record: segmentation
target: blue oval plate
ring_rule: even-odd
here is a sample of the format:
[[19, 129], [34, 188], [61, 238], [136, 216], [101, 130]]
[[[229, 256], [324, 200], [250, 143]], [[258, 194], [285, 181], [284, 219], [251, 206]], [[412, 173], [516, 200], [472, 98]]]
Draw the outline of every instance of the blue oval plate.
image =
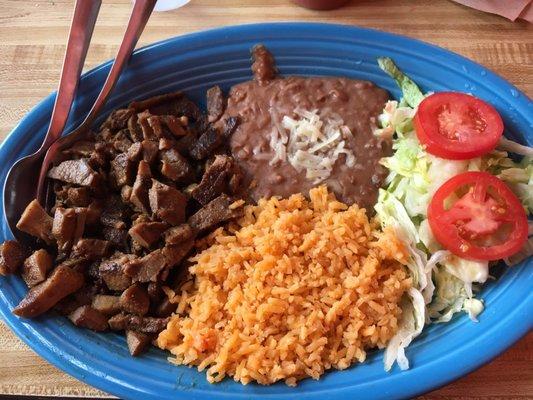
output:
[[[498, 281], [487, 284], [481, 295], [487, 307], [476, 325], [462, 314], [450, 323], [430, 326], [408, 349], [412, 369], [402, 372], [396, 367], [388, 374], [383, 369], [382, 352], [373, 352], [364, 364], [353, 366], [346, 370], [327, 373], [318, 381], [307, 379], [292, 389], [282, 383], [266, 387], [253, 384], [243, 386], [228, 379], [214, 386], [206, 382], [204, 374], [190, 368], [173, 366], [166, 361], [166, 354], [156, 349], [139, 358], [130, 357], [123, 337], [113, 333], [99, 334], [75, 328], [64, 318], [51, 314], [34, 320], [19, 319], [10, 312], [28, 290], [18, 277], [1, 277], [0, 282], [0, 314], [13, 331], [42, 357], [82, 381], [120, 397], [138, 399], [231, 399], [257, 397], [273, 399], [337, 399], [354, 398], [391, 399], [412, 397], [447, 383], [482, 365], [514, 343], [533, 326], [533, 269], [530, 260], [519, 266], [505, 270]], [[411, 39], [377, 31], [337, 25], [294, 23], [279, 23], [228, 27], [187, 35], [151, 45], [136, 52], [106, 108], [106, 113], [133, 100], [175, 90], [184, 90], [195, 100], [202, 103], [206, 89], [216, 84], [226, 89], [237, 83], [251, 78], [249, 49], [255, 44], [262, 42], [272, 51], [282, 74], [347, 76], [372, 81], [399, 97], [400, 93], [393, 81], [377, 68], [376, 56], [389, 56], [426, 91], [454, 90], [470, 92], [495, 105], [505, 120], [507, 136], [530, 145], [533, 141], [533, 103], [523, 93], [485, 68], [451, 52]], [[47, 128], [54, 98], [51, 94], [26, 116], [3, 143], [0, 152], [0, 181], [3, 186], [7, 171], [18, 158], [35, 151]], [[70, 127], [76, 126], [88, 111], [110, 68], [109, 62], [85, 74], [81, 81], [78, 98], [70, 119]], [[2, 214], [1, 241], [11, 237]]]

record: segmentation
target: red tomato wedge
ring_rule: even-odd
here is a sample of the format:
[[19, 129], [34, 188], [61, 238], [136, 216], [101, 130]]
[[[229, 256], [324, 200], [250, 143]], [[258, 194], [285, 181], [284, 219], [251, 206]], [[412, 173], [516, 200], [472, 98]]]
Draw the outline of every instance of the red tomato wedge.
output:
[[484, 172], [467, 172], [458, 175], [445, 182], [436, 192], [428, 208], [428, 216], [429, 224], [436, 239], [443, 247], [455, 254], [464, 258], [476, 260], [495, 260], [507, 257], [519, 251], [528, 239], [528, 225], [526, 213], [519, 200], [504, 182], [494, 176]]
[[414, 119], [414, 124], [419, 141], [425, 146], [428, 152], [441, 158], [458, 160], [475, 158], [488, 152], [495, 148], [503, 133], [503, 122], [498, 112], [489, 104], [473, 96], [462, 93], [448, 92], [440, 92], [429, 96], [420, 103]]

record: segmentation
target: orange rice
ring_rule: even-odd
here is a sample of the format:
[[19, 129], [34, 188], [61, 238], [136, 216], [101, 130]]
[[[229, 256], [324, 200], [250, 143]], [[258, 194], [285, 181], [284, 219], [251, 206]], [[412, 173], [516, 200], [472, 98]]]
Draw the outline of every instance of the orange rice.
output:
[[261, 200], [257, 206], [245, 206], [245, 215], [238, 223], [216, 231], [203, 244], [206, 248], [192, 259], [191, 275], [193, 279], [183, 285], [179, 293], [166, 290], [172, 302], [178, 303], [178, 310], [157, 340], [158, 346], [171, 352], [173, 363], [197, 366], [199, 371], [206, 370], [208, 382], [218, 382], [228, 375], [244, 384], [255, 381], [261, 384], [270, 384], [283, 379], [289, 386], [308, 376], [317, 379], [329, 368], [345, 369], [355, 362], [364, 362], [368, 348], [383, 348], [394, 334], [401, 311], [399, 304], [402, 296], [411, 284], [404, 267], [407, 255], [405, 249], [391, 230], [380, 231], [376, 222], [368, 219], [364, 210], [354, 205], [349, 207], [335, 200], [324, 186], [310, 191], [310, 201], [298, 194], [283, 200], [276, 198]]

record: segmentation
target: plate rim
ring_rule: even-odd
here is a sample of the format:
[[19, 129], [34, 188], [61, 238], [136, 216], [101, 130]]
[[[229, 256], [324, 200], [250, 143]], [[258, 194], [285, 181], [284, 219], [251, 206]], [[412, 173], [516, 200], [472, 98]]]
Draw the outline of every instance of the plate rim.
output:
[[[528, 96], [522, 91], [490, 69], [457, 53], [439, 46], [406, 36], [375, 29], [346, 24], [336, 24], [330, 23], [290, 21], [286, 22], [254, 23], [224, 26], [183, 34], [145, 45], [135, 50], [134, 55], [154, 50], [176, 41], [197, 39], [207, 35], [231, 33], [243, 30], [260, 30], [283, 27], [294, 29], [302, 28], [306, 29], [315, 28], [338, 29], [380, 36], [397, 41], [414, 42], [421, 46], [432, 49], [450, 56], [464, 64], [483, 69], [491, 79], [517, 93], [525, 100], [531, 102]], [[0, 307], [0, 316], [7, 326], [38, 355], [64, 372], [87, 384], [115, 395], [127, 398], [134, 396], [150, 395], [148, 393], [117, 385], [111, 381], [94, 374], [90, 374], [75, 365], [65, 356], [51, 350], [38, 341], [32, 341], [35, 335], [39, 336], [37, 331], [31, 327], [31, 323], [13, 316], [8, 308], [1, 302]], [[441, 387], [479, 368], [509, 348], [533, 328], [533, 318], [509, 321], [514, 313], [501, 319], [499, 325], [516, 324], [506, 340], [495, 344], [493, 348], [466, 366], [455, 366], [446, 374], [437, 379], [433, 378], [432, 383], [418, 382], [416, 388], [405, 386], [398, 398], [406, 398], [416, 396]], [[31, 108], [14, 127], [0, 145], [0, 154], [16, 145], [16, 137], [29, 125], [35, 114], [42, 114], [52, 105], [56, 94], [55, 90]], [[113, 60], [107, 60], [84, 73], [81, 78], [88, 79], [95, 74], [110, 67]], [[305, 394], [292, 391], [288, 393], [266, 395], [270, 398], [283, 398], [297, 394], [311, 398], [315, 394], [322, 395], [322, 391]], [[343, 387], [331, 390], [332, 398], [340, 398], [352, 392], [352, 387]], [[524, 303], [533, 304], [533, 294], [529, 294]], [[429, 363], [442, 362], [452, 354]], [[180, 398], [183, 393], [176, 389], [175, 397]], [[245, 396], [255, 397], [262, 395], [246, 393]], [[217, 393], [209, 393], [210, 396], [217, 397]], [[3, 297], [0, 289], [0, 300]], [[197, 396], [205, 396], [202, 392]]]

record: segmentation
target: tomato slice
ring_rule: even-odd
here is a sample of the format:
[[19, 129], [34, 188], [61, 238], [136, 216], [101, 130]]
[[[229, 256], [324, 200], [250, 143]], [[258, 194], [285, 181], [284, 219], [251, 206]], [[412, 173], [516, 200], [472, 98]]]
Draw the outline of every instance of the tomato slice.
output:
[[503, 181], [496, 177], [485, 172], [467, 172], [455, 176], [446, 182], [437, 190], [428, 207], [428, 216], [429, 224], [436, 239], [441, 245], [455, 254], [464, 258], [476, 260], [495, 260], [507, 257], [519, 251], [528, 239], [528, 225], [526, 213], [520, 201]]
[[495, 148], [503, 133], [503, 122], [499, 114], [492, 106], [480, 99], [463, 93], [447, 92], [440, 92], [429, 96], [420, 103], [414, 119], [414, 124], [419, 141], [424, 145], [429, 153], [445, 159], [471, 159], [487, 153]]

